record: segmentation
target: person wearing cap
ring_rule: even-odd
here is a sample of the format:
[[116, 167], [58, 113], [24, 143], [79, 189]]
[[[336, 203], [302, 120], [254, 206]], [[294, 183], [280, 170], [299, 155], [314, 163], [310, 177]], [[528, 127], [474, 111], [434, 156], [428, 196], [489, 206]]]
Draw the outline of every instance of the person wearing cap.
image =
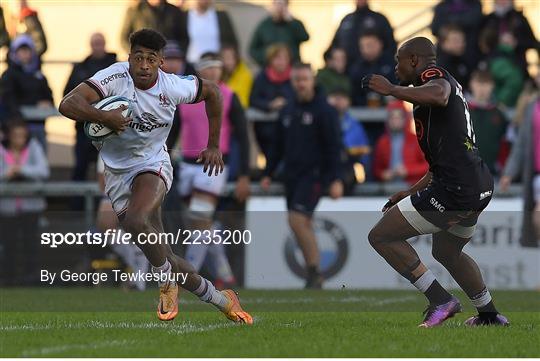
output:
[[[44, 75], [40, 70], [40, 61], [32, 38], [27, 33], [16, 37], [11, 44], [9, 55], [9, 64], [8, 68], [2, 75], [0, 79], [0, 101], [7, 109], [8, 116], [15, 117], [22, 117], [21, 106], [30, 106], [47, 108], [52, 107], [53, 103], [52, 92]], [[45, 150], [47, 147], [45, 128], [45, 119], [25, 119], [29, 126], [30, 134], [40, 142]]]
[[186, 251], [186, 258], [197, 271], [201, 268], [208, 254], [212, 254], [213, 267], [216, 271], [217, 280], [226, 285], [234, 284], [235, 280], [226, 256], [223, 244], [216, 244], [205, 238], [208, 233], [203, 231], [212, 229], [214, 214], [219, 199], [225, 188], [230, 168], [229, 158], [233, 136], [238, 145], [240, 158], [238, 176], [236, 184], [235, 195], [236, 200], [241, 203], [245, 202], [249, 194], [249, 147], [246, 118], [238, 97], [226, 84], [222, 82], [223, 64], [218, 54], [209, 52], [204, 54], [195, 66], [197, 73], [200, 77], [218, 83], [223, 99], [223, 110], [220, 140], [220, 148], [226, 165], [222, 173], [214, 177], [208, 177], [202, 170], [204, 166], [197, 162], [199, 151], [206, 147], [208, 134], [208, 125], [206, 121], [205, 102], [194, 104], [181, 104], [178, 109], [178, 121], [173, 124], [167, 143], [169, 149], [173, 149], [175, 144], [180, 138], [182, 159], [178, 172], [181, 174], [177, 188], [181, 197], [187, 200], [187, 222], [192, 230], [200, 230], [203, 235], [199, 240], [201, 244], [189, 244]]
[[164, 62], [162, 66], [162, 70], [166, 72], [182, 76], [183, 75], [194, 75], [196, 72], [194, 68], [190, 63], [186, 62], [185, 54], [178, 43], [172, 40], [169, 40], [163, 50]]

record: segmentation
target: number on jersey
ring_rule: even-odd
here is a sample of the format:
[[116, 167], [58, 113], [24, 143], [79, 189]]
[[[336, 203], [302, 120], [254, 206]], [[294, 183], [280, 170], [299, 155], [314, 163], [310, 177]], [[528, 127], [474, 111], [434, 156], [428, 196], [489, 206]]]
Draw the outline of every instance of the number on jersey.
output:
[[475, 136], [471, 119], [469, 111], [468, 104], [463, 94], [461, 86], [458, 83], [456, 87], [456, 95], [460, 97], [462, 99], [463, 103], [467, 126], [467, 136], [471, 139], [474, 144], [475, 142]]

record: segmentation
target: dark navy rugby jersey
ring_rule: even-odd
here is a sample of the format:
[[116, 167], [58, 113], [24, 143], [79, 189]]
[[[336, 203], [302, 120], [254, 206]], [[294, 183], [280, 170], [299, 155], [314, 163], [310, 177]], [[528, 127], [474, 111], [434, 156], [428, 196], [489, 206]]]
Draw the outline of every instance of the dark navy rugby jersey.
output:
[[467, 103], [463, 94], [461, 85], [443, 68], [436, 66], [431, 66], [422, 72], [416, 84], [423, 85], [435, 79], [445, 79], [451, 85], [451, 92], [446, 106], [434, 106], [414, 104], [414, 115], [417, 138], [420, 146], [430, 166], [434, 181], [442, 184], [463, 195], [475, 194], [483, 191], [493, 182], [487, 168], [481, 159], [475, 141], [475, 135]]

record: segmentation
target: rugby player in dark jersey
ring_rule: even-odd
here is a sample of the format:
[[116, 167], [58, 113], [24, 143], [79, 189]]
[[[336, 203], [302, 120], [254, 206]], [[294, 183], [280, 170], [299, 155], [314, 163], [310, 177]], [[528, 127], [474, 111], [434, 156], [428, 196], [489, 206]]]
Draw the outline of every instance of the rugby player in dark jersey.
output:
[[470, 318], [464, 323], [469, 326], [486, 325], [509, 325], [508, 320], [497, 311], [477, 265], [474, 260], [462, 251], [473, 235], [479, 214], [489, 204], [493, 191], [493, 181], [489, 169], [479, 156], [468, 108], [459, 83], [444, 69], [436, 65], [436, 49], [428, 38], [416, 37], [403, 44], [396, 54], [396, 74], [401, 86], [391, 84], [384, 76], [372, 75], [363, 78], [362, 85], [383, 95], [388, 95], [413, 103], [416, 132], [419, 144], [430, 166], [428, 173], [417, 183], [408, 190], [394, 194], [383, 208], [384, 215], [369, 233], [369, 242], [380, 255], [398, 272], [407, 279], [427, 297], [429, 303], [423, 322], [418, 326], [427, 328], [439, 325], [462, 310], [460, 301], [444, 289], [435, 278], [434, 274], [421, 262], [417, 253], [406, 240], [420, 234], [433, 234], [432, 253], [435, 259], [443, 265], [469, 297], [479, 314]]

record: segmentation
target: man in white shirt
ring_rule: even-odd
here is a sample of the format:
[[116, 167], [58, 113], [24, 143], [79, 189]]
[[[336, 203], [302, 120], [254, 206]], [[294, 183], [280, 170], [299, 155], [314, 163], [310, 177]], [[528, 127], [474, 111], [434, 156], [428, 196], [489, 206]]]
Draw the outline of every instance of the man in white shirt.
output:
[[218, 53], [223, 45], [228, 45], [238, 47], [238, 42], [231, 19], [226, 11], [216, 9], [213, 0], [196, 0], [193, 8], [187, 12], [187, 33], [189, 37], [189, 42], [187, 50], [187, 61], [191, 63], [196, 63], [204, 53], [211, 52]]
[[[242, 309], [233, 290], [217, 291], [212, 283], [197, 274], [190, 264], [173, 253], [169, 244], [160, 242], [153, 244], [137, 241], [146, 240], [145, 235], [163, 233], [161, 217], [161, 204], [172, 183], [172, 168], [165, 144], [172, 122], [175, 109], [178, 104], [205, 101], [209, 127], [208, 147], [200, 152], [199, 158], [209, 176], [222, 173], [224, 165], [219, 147], [222, 106], [219, 88], [213, 83], [194, 76], [181, 77], [163, 72], [160, 67], [163, 63], [163, 51], [166, 41], [160, 33], [149, 29], [143, 29], [130, 35], [130, 51], [128, 62], [117, 63], [97, 73], [65, 96], [58, 110], [68, 118], [102, 124], [117, 133], [96, 144], [105, 165], [106, 192], [110, 199], [124, 230], [129, 233], [151, 263], [154, 276], [159, 279], [160, 297], [157, 314], [160, 320], [167, 321], [174, 319], [178, 312], [178, 281], [173, 280], [184, 274], [181, 286], [196, 295], [202, 300], [213, 304], [230, 319], [236, 322], [252, 324], [252, 317]], [[133, 105], [133, 115], [129, 118], [122, 116], [123, 108], [107, 111], [96, 109], [91, 104], [109, 96], [123, 96], [131, 100]]]

